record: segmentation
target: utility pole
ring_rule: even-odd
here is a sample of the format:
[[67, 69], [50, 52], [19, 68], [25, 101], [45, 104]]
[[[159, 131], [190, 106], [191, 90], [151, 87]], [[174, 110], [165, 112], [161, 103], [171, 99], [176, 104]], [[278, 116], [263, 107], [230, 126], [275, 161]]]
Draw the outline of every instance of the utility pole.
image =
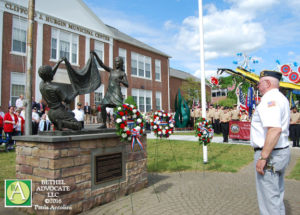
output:
[[28, 3], [28, 21], [27, 36], [26, 53], [27, 51], [26, 57], [27, 55], [26, 72], [26, 100], [27, 102], [25, 114], [25, 135], [31, 135], [32, 133], [32, 75], [33, 65], [32, 67], [33, 61], [33, 40], [34, 22], [35, 4], [35, 0], [29, 0]]

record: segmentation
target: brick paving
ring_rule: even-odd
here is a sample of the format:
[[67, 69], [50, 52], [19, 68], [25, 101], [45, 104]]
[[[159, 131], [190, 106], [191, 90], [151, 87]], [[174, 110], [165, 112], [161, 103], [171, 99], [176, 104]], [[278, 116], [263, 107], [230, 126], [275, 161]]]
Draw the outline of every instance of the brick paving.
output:
[[[178, 215], [197, 215], [254, 215], [259, 214], [256, 196], [253, 162], [236, 173], [202, 172], [186, 172], [179, 174], [178, 172], [166, 174], [155, 174], [149, 175], [149, 185], [146, 189], [128, 196], [120, 198], [115, 201], [83, 213], [81, 215]], [[300, 181], [285, 179], [286, 190], [285, 195], [286, 215], [300, 215]], [[292, 149], [292, 161], [288, 168], [288, 173], [300, 157], [300, 149]]]

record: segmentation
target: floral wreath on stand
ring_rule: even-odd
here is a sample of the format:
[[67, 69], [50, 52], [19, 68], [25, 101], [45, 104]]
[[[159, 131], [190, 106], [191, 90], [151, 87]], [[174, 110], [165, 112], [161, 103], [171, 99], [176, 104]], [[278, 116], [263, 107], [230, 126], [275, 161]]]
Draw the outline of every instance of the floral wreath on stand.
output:
[[171, 114], [164, 111], [165, 110], [160, 110], [155, 112], [152, 119], [150, 120], [152, 128], [153, 131], [156, 136], [161, 138], [163, 137], [168, 138], [174, 131], [174, 126], [175, 122]]
[[116, 107], [114, 112], [116, 125], [116, 130], [117, 135], [121, 136], [121, 141], [125, 142], [127, 141], [131, 141], [131, 147], [134, 151], [134, 147], [136, 141], [142, 150], [145, 148], [140, 140], [141, 135], [144, 133], [144, 127], [145, 121], [143, 116], [137, 108], [133, 105], [125, 104], [123, 104], [117, 107]]
[[206, 145], [210, 143], [212, 138], [213, 138], [214, 131], [212, 127], [211, 121], [207, 120], [204, 118], [199, 118], [196, 122], [194, 128], [195, 126], [196, 137], [197, 135], [199, 139], [199, 143], [202, 144]]

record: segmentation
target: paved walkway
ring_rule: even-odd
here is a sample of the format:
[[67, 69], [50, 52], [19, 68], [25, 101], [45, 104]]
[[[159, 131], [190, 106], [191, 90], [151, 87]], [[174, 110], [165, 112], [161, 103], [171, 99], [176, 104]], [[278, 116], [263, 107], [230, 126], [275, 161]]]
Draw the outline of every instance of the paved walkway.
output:
[[[178, 173], [162, 174], [155, 174], [149, 175], [149, 187], [143, 190], [128, 196], [119, 199], [115, 201], [93, 209], [87, 212], [82, 213], [82, 215], [192, 215], [196, 214], [207, 215], [254, 215], [259, 214], [256, 196], [253, 162], [237, 173], [199, 172], [190, 172]], [[286, 188], [285, 201], [287, 215], [300, 215], [300, 181], [291, 180], [285, 179]], [[288, 169], [288, 173], [295, 164], [297, 159], [300, 158], [300, 149], [292, 148], [292, 161]]]

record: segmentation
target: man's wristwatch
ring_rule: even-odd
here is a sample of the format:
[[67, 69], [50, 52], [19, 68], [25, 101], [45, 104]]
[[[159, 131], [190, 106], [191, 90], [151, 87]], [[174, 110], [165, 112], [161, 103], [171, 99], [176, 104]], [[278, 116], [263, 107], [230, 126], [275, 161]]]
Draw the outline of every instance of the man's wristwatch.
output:
[[261, 156], [260, 155], [259, 160], [268, 160], [268, 158], [265, 158]]

